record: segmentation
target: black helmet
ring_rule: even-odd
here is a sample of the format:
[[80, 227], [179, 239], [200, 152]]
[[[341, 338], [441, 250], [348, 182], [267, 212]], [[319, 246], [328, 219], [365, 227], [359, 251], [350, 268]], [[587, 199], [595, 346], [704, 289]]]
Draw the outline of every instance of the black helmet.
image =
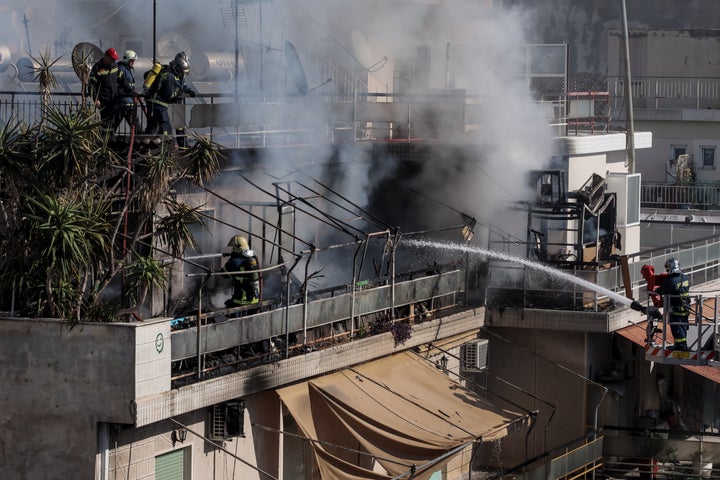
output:
[[189, 73], [190, 68], [189, 63], [186, 59], [179, 56], [180, 54], [173, 60], [169, 63], [174, 72], [179, 75], [185, 75]]
[[672, 257], [667, 259], [665, 263], [665, 269], [667, 273], [673, 273], [680, 272], [680, 269], [678, 261], [674, 258]]

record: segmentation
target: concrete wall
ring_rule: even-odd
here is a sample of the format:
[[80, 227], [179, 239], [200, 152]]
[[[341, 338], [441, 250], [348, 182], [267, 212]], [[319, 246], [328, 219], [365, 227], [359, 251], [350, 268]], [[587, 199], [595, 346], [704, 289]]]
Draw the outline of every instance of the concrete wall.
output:
[[[596, 72], [605, 73], [608, 61], [608, 30], [621, 28], [621, 2], [609, 2], [605, 0], [587, 0], [580, 2], [573, 0], [547, 0], [540, 2], [533, 0], [502, 0], [505, 9], [519, 7], [529, 10], [532, 28], [529, 41], [537, 43], [568, 43], [570, 52], [570, 72]], [[629, 29], [647, 28], [664, 29], [714, 29], [718, 27], [717, 20], [720, 16], [720, 4], [715, 0], [695, 0], [690, 3], [679, 3], [675, 0], [636, 0], [626, 2]]]
[[0, 428], [3, 432], [0, 442], [0, 469], [18, 479], [94, 478], [96, 445], [96, 422], [132, 423], [131, 405], [135, 392], [135, 329], [128, 324], [80, 324], [69, 330], [67, 323], [59, 320], [33, 320], [6, 318], [0, 321], [0, 382], [3, 392], [0, 396]]
[[[503, 463], [505, 467], [517, 464], [546, 450], [560, 445], [585, 433], [587, 383], [582, 377], [586, 375], [585, 342], [585, 333], [514, 328], [493, 328], [493, 331], [513, 344], [509, 345], [490, 336], [489, 367], [493, 377], [498, 377], [518, 387], [513, 388], [492, 378], [488, 378], [488, 390], [499, 396], [509, 399], [530, 410], [539, 409], [537, 424], [528, 437], [528, 452], [524, 449], [525, 432], [513, 434], [503, 442]], [[556, 410], [552, 422], [548, 425], [552, 409], [551, 404]], [[501, 406], [501, 401], [493, 395], [490, 399]], [[518, 409], [508, 404], [507, 408]]]
[[[247, 397], [244, 421], [245, 437], [234, 437], [226, 441], [212, 440], [222, 448], [217, 447], [210, 441], [208, 425], [211, 409], [207, 408], [176, 416], [174, 420], [187, 427], [188, 432], [184, 442], [172, 443], [172, 431], [182, 427], [170, 419], [139, 428], [117, 429], [111, 432], [108, 473], [110, 479], [119, 478], [141, 480], [154, 478], [156, 457], [172, 451], [185, 449], [188, 456], [192, 480], [229, 480], [241, 478], [245, 480], [260, 480], [266, 477], [259, 473], [258, 468], [277, 477], [279, 457], [279, 444], [280, 402], [273, 390]], [[253, 427], [254, 423], [268, 428]]]
[[[659, 77], [720, 77], [720, 59], [717, 52], [720, 47], [720, 30], [703, 30], [695, 27], [693, 30], [677, 29], [653, 29], [631, 30], [629, 33], [631, 45], [631, 75], [636, 76]], [[620, 30], [611, 30], [608, 37], [608, 76], [623, 75], [624, 65], [620, 68], [621, 49], [623, 45]], [[633, 43], [638, 45], [633, 49]]]
[[[643, 172], [644, 181], [664, 182], [668, 177], [665, 173], [667, 162], [673, 157], [673, 146], [685, 146], [688, 154], [692, 154], [694, 158], [696, 175], [699, 182], [715, 182], [720, 181], [720, 171], [718, 167], [720, 163], [720, 129], [717, 122], [661, 121], [639, 121], [635, 124], [637, 129], [653, 130], [653, 148], [640, 152], [637, 163], [638, 170]], [[716, 148], [715, 167], [703, 167], [702, 154], [702, 147], [712, 147]]]
[[80, 324], [70, 329], [69, 324], [60, 320], [3, 318], [0, 322], [1, 382], [4, 391], [0, 399], [0, 426], [4, 433], [0, 442], [0, 468], [7, 472], [14, 472], [19, 479], [68, 478], [93, 478], [98, 447], [98, 423], [134, 424], [135, 399], [141, 396], [159, 393], [170, 389], [170, 330], [168, 320], [138, 323], [106, 323]]

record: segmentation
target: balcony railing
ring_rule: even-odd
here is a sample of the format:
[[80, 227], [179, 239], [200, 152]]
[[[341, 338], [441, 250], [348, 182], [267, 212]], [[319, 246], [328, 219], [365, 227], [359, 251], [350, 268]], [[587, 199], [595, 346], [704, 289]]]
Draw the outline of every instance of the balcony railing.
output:
[[649, 183], [642, 183], [641, 190], [641, 206], [647, 208], [682, 209], [716, 210], [720, 208], [720, 183], [704, 184], [682, 185], [662, 183]]
[[[453, 138], [481, 128], [489, 119], [484, 96], [467, 94], [463, 89], [424, 94], [372, 93], [363, 92], [328, 94], [318, 93], [302, 97], [274, 97], [237, 94], [204, 93], [170, 108], [172, 125], [186, 125], [188, 134], [207, 135], [219, 144], [231, 148], [250, 148], [305, 143], [359, 141], [423, 141]], [[543, 105], [548, 113], [547, 121], [557, 135], [606, 133], [609, 125], [609, 101], [607, 92], [574, 92], [547, 97], [542, 96], [535, 102]], [[18, 121], [30, 125], [37, 124], [41, 114], [41, 103], [37, 92], [0, 91], [0, 122]], [[52, 105], [65, 113], [83, 107], [80, 93], [55, 92], [51, 98]], [[146, 126], [145, 107], [139, 103], [137, 112], [140, 123], [135, 133], [140, 137]], [[117, 133], [122, 136], [129, 136], [129, 126], [122, 121]]]
[[[634, 109], [720, 109], [720, 78], [702, 77], [636, 77], [631, 80], [631, 92]], [[612, 109], [624, 108], [625, 103], [625, 77], [608, 77], [608, 86], [612, 99]]]

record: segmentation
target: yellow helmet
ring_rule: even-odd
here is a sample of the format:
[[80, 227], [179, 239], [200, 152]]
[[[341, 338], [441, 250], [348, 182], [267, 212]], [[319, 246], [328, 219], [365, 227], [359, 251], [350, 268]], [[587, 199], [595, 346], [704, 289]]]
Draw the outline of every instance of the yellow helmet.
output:
[[228, 243], [228, 247], [232, 247], [233, 252], [241, 253], [249, 249], [249, 245], [248, 240], [245, 236], [241, 235], [234, 235]]

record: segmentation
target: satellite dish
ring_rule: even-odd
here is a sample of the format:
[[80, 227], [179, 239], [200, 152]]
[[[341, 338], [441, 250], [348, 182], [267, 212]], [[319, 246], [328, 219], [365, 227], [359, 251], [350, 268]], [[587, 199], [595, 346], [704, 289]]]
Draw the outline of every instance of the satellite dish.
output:
[[81, 42], [74, 46], [71, 55], [72, 67], [78, 77], [81, 81], [86, 81], [93, 65], [101, 59], [104, 55], [103, 51], [100, 48], [93, 44], [88, 42]]
[[293, 80], [299, 93], [305, 96], [308, 92], [308, 82], [303, 68], [296, 51], [292, 43], [288, 41], [285, 41], [284, 46], [284, 51], [286, 59], [288, 71], [290, 76]]
[[367, 69], [373, 62], [370, 44], [366, 36], [361, 31], [354, 30], [352, 33], [352, 45], [355, 56], [362, 66]]
[[177, 53], [181, 52], [185, 52], [188, 58], [191, 58], [191, 46], [187, 39], [178, 33], [171, 32], [161, 35], [157, 42], [157, 56], [160, 57], [174, 58]]
[[3, 73], [11, 64], [11, 53], [8, 47], [4, 44], [0, 44], [0, 73]]

